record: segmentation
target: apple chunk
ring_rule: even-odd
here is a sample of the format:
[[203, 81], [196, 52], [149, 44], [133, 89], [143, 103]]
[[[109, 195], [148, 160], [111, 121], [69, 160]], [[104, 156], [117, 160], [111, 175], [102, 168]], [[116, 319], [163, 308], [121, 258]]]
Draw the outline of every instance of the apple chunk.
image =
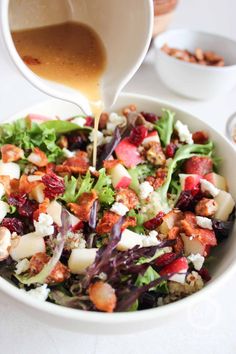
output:
[[211, 173], [206, 174], [203, 178], [207, 180], [213, 184], [216, 187], [221, 190], [226, 191], [227, 191], [227, 186], [226, 179], [222, 176], [213, 172]]
[[144, 146], [152, 142], [155, 142], [160, 143], [160, 141], [159, 136], [157, 131], [152, 131], [154, 132], [149, 133], [145, 139], [143, 140], [142, 145]]
[[51, 216], [53, 220], [59, 227], [62, 226], [61, 218], [62, 206], [62, 205], [55, 200], [51, 201], [47, 209], [47, 213]]
[[143, 162], [143, 160], [140, 155], [137, 148], [138, 147], [131, 143], [130, 144], [129, 138], [124, 138], [126, 139], [121, 140], [119, 144], [117, 146], [115, 150], [116, 155], [118, 159], [122, 161], [124, 165], [128, 168], [130, 168], [134, 167], [138, 164], [142, 162]]
[[217, 210], [215, 214], [215, 218], [223, 221], [227, 221], [229, 216], [233, 210], [235, 206], [235, 203], [230, 193], [221, 190], [215, 198], [214, 198], [217, 203]]
[[0, 176], [9, 176], [11, 180], [12, 179], [19, 179], [20, 177], [20, 166], [18, 164], [13, 162], [3, 163], [1, 159], [0, 161]]
[[68, 262], [68, 266], [70, 270], [73, 274], [83, 274], [86, 272], [86, 268], [88, 267], [94, 262], [96, 255], [98, 249], [94, 248], [89, 248], [91, 249], [73, 249], [69, 258]]
[[159, 228], [160, 233], [167, 235], [170, 230], [175, 226], [177, 222], [181, 220], [183, 217], [183, 213], [177, 210], [172, 210], [163, 217], [163, 221]]
[[10, 256], [11, 256], [13, 260], [17, 261], [21, 259], [30, 257], [39, 252], [45, 252], [46, 250], [45, 243], [43, 237], [35, 236], [31, 233], [21, 236], [19, 239], [19, 243], [18, 241], [14, 247], [14, 243], [10, 249]]
[[5, 217], [9, 211], [10, 210], [9, 206], [6, 202], [2, 201], [0, 201], [0, 222], [2, 222], [2, 221]]
[[117, 189], [120, 188], [125, 188], [129, 186], [131, 182], [132, 179], [130, 175], [126, 169], [122, 164], [118, 164], [109, 170], [109, 174], [110, 172], [113, 187]]
[[180, 182], [181, 186], [181, 190], [193, 190], [200, 182], [201, 176], [200, 176], [196, 174], [179, 174]]
[[198, 253], [203, 256], [207, 254], [204, 254], [208, 251], [209, 247], [200, 242], [197, 238], [191, 238], [185, 235], [186, 234], [181, 234], [182, 239], [184, 243], [184, 252], [186, 256], [187, 256], [191, 254], [198, 254]]

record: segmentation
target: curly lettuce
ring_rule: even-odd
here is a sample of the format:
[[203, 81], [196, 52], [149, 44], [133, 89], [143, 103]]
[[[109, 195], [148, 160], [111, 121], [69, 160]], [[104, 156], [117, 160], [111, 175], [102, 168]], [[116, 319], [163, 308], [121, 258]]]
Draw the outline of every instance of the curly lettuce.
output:
[[161, 118], [158, 121], [155, 126], [155, 129], [158, 131], [161, 142], [164, 146], [167, 146], [170, 142], [174, 127], [174, 121], [175, 113], [170, 111], [171, 110], [163, 109], [163, 114]]
[[86, 173], [85, 177], [74, 178], [73, 176], [69, 179], [67, 175], [64, 179], [65, 183], [65, 192], [60, 199], [68, 203], [72, 202], [76, 202], [80, 195], [86, 192], [90, 192], [92, 189], [96, 191], [98, 195], [98, 199], [101, 204], [106, 204], [111, 205], [114, 201], [114, 192], [111, 186], [111, 181], [110, 177], [106, 175], [104, 168], [99, 170], [99, 176], [96, 183], [94, 178], [91, 175], [89, 171]]

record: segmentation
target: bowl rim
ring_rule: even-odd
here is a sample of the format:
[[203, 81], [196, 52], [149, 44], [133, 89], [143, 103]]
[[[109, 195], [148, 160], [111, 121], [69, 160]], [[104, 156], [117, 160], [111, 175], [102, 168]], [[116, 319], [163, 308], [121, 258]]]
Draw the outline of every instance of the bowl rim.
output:
[[182, 32], [200, 34], [206, 36], [214, 37], [216, 39], [226, 40], [231, 43], [235, 45], [235, 49], [236, 47], [236, 41], [229, 37], [210, 32], [192, 29], [182, 28], [179, 28], [175, 29], [171, 29], [164, 32], [157, 36], [154, 40], [154, 47], [157, 53], [162, 55], [167, 59], [174, 62], [184, 66], [195, 68], [199, 70], [211, 71], [220, 72], [231, 71], [236, 70], [236, 63], [231, 65], [227, 65], [222, 67], [200, 65], [195, 63], [191, 63], [181, 60], [169, 55], [163, 51], [161, 49], [160, 43], [161, 39], [165, 37], [168, 33], [169, 34], [177, 32], [181, 33]]
[[[204, 287], [199, 291], [178, 301], [159, 307], [151, 309], [131, 312], [111, 313], [107, 313], [86, 311], [65, 307], [47, 302], [41, 302], [31, 297], [11, 283], [0, 276], [0, 291], [14, 298], [17, 302], [37, 311], [40, 311], [42, 314], [54, 316], [56, 318], [87, 323], [115, 325], [115, 324], [130, 323], [145, 320], [151, 320], [155, 317], [158, 319], [171, 315], [178, 311], [194, 304], [194, 302], [201, 300], [208, 293], [213, 291], [228, 279], [236, 270], [236, 258], [225, 271], [223, 275], [219, 275], [217, 279], [213, 279]], [[143, 100], [162, 106], [168, 106], [168, 108], [187, 114], [190, 118], [195, 120], [201, 124], [206, 125], [209, 130], [213, 132], [222, 139], [224, 143], [230, 146], [232, 150], [232, 154], [236, 154], [233, 144], [221, 133], [204, 121], [178, 106], [170, 103], [166, 100], [159, 99], [148, 95], [133, 94], [128, 92], [120, 94], [120, 98], [127, 98], [130, 100]], [[5, 121], [11, 121], [15, 120], [17, 115], [24, 115], [27, 111], [36, 110], [46, 104], [60, 102], [54, 98], [41, 101], [12, 115]]]

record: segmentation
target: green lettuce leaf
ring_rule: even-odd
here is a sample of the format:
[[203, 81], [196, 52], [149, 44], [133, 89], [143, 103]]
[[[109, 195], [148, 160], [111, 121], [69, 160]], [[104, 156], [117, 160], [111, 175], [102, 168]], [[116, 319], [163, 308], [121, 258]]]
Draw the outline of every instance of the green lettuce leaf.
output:
[[[149, 284], [150, 282], [159, 278], [160, 277], [158, 273], [150, 266], [149, 266], [143, 275], [139, 274], [136, 280], [135, 285], [139, 287]], [[159, 283], [155, 288], [151, 288], [150, 290], [157, 290], [158, 286], [159, 288]]]
[[114, 201], [114, 192], [111, 186], [111, 181], [110, 177], [106, 175], [105, 170], [106, 169], [102, 169], [98, 171], [100, 172], [99, 177], [97, 181], [94, 186], [94, 179], [91, 175], [89, 171], [86, 173], [85, 177], [80, 177], [77, 179], [73, 176], [69, 179], [67, 175], [64, 179], [65, 183], [65, 192], [60, 199], [67, 203], [72, 202], [76, 202], [80, 195], [81, 195], [85, 192], [90, 192], [93, 188], [97, 192], [99, 201], [103, 204], [111, 205]]
[[134, 190], [138, 195], [139, 191], [139, 184], [141, 183], [145, 180], [147, 176], [151, 176], [155, 174], [155, 170], [154, 166], [148, 163], [144, 163], [146, 164], [141, 164], [137, 166], [134, 168], [129, 169], [128, 171], [132, 179], [131, 183], [129, 187], [130, 188]]
[[27, 118], [23, 118], [13, 122], [0, 125], [0, 145], [9, 144], [13, 144], [20, 147], [25, 151], [31, 150], [35, 147], [39, 148], [46, 153], [48, 158], [49, 162], [55, 162], [60, 159], [64, 156], [62, 149], [56, 144], [57, 138], [57, 134], [55, 130], [45, 127], [41, 124], [31, 123]]
[[106, 175], [106, 172], [104, 168], [103, 168], [99, 170], [99, 177], [94, 187], [93, 188], [98, 194], [98, 198], [101, 203], [110, 205], [111, 204], [114, 202], [114, 192], [112, 188], [111, 187], [111, 180], [110, 176]]
[[174, 127], [174, 119], [175, 113], [170, 111], [171, 110], [163, 109], [163, 113], [162, 117], [158, 121], [155, 126], [156, 130], [158, 131], [161, 142], [164, 146], [167, 146], [170, 142]]
[[132, 209], [128, 212], [128, 216], [137, 218], [136, 219], [137, 225], [134, 227], [130, 227], [131, 230], [139, 234], [145, 234], [145, 230], [143, 224], [145, 220], [144, 221], [144, 216], [143, 214], [139, 212], [134, 210], [135, 209]]
[[84, 129], [87, 130], [91, 130], [91, 128], [87, 127], [79, 127], [78, 124], [73, 123], [69, 121], [63, 120], [49, 120], [40, 124], [40, 127], [43, 129], [50, 129], [54, 130], [56, 134], [64, 134], [72, 131]]

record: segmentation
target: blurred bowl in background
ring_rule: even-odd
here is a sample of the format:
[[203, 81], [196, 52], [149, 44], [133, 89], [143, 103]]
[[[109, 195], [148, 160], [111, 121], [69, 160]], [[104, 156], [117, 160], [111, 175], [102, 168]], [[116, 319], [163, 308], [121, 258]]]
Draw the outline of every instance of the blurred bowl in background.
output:
[[[165, 32], [161, 34], [154, 40], [155, 60], [155, 64], [156, 70], [164, 84], [173, 91], [183, 96], [196, 99], [207, 100], [224, 94], [230, 91], [236, 84], [236, 42], [228, 38], [219, 35], [184, 29], [178, 29]], [[209, 66], [192, 63], [177, 59], [167, 54], [161, 48], [165, 43], [170, 47], [194, 52], [196, 48], [200, 48], [204, 51], [213, 51], [224, 58], [225, 63], [225, 67]]]
[[172, 19], [174, 12], [179, 0], [153, 0], [154, 6], [154, 22], [153, 37], [154, 37], [158, 34], [166, 30], [168, 26]]

